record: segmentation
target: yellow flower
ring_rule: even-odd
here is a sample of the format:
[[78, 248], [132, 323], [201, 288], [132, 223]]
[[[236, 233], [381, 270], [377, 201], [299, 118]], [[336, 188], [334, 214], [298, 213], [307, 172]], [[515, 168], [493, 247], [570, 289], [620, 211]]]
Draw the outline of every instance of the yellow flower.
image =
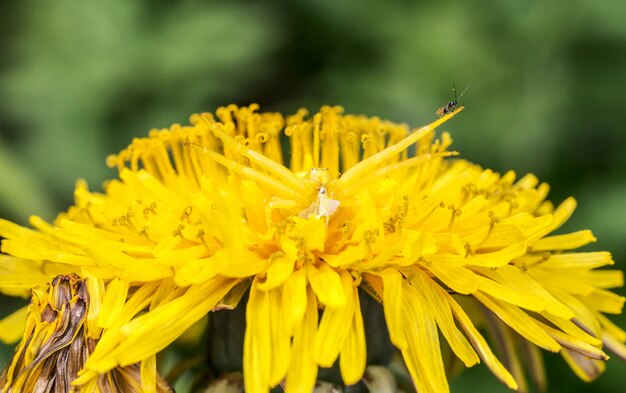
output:
[[[49, 391], [70, 392], [72, 382], [97, 343], [102, 329], [97, 326], [99, 295], [103, 289], [103, 282], [94, 277], [86, 281], [74, 274], [57, 276], [46, 288], [36, 287], [32, 290], [32, 301], [28, 309], [23, 338], [10, 365], [6, 368], [0, 378], [0, 386], [3, 392], [30, 392]], [[156, 362], [144, 362], [123, 367], [116, 367], [92, 380], [83, 391], [124, 392], [122, 393], [143, 392], [142, 382], [156, 386], [156, 391], [165, 393], [174, 391], [156, 374]]]
[[326, 107], [308, 119], [304, 109], [288, 118], [276, 113], [258, 113], [256, 104], [249, 107], [230, 106], [217, 110], [217, 119], [210, 114], [192, 115], [191, 125], [151, 131], [149, 138], [135, 139], [129, 147], [107, 161], [119, 169], [119, 178], [106, 184], [104, 194], [91, 193], [83, 182], [77, 184], [74, 206], [51, 225], [32, 217], [33, 231], [1, 220], [2, 251], [15, 257], [2, 263], [0, 286], [13, 292], [25, 289], [66, 270], [107, 283], [95, 326], [103, 331], [73, 385], [82, 387], [115, 368], [154, 360], [154, 356], [212, 310], [234, 309], [247, 291], [243, 368], [246, 393], [265, 392], [282, 382], [287, 392], [311, 392], [319, 369], [337, 363], [346, 386], [362, 379], [366, 365], [366, 344], [359, 292], [364, 291], [382, 303], [390, 338], [401, 353], [418, 392], [448, 392], [440, 341], [441, 337], [467, 368], [483, 361], [500, 380], [512, 389], [524, 386], [523, 376], [509, 359], [504, 367], [475, 326], [489, 326], [505, 355], [521, 344], [537, 355], [537, 348], [561, 353], [579, 376], [591, 380], [601, 371], [606, 357], [603, 346], [624, 357], [626, 334], [603, 314], [619, 314], [625, 299], [607, 290], [624, 284], [621, 271], [594, 269], [613, 263], [609, 252], [571, 252], [595, 240], [589, 230], [551, 236], [572, 214], [576, 203], [570, 198], [556, 208], [545, 200], [549, 188], [530, 174], [516, 181], [513, 171], [502, 176], [462, 160], [449, 160], [450, 135], [444, 132], [437, 140], [433, 130], [459, 112], [462, 107], [417, 130], [377, 119], [343, 114], [341, 107]]

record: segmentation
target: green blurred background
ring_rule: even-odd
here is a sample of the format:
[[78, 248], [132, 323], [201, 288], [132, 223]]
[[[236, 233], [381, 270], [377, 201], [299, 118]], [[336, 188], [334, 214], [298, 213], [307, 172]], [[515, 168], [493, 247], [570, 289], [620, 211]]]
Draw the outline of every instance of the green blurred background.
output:
[[[148, 130], [186, 122], [190, 113], [215, 110], [219, 105], [259, 103], [262, 109], [291, 112], [303, 106], [315, 111], [323, 104], [343, 104], [347, 112], [374, 115], [417, 126], [434, 120], [434, 111], [452, 98], [451, 84], [472, 86], [462, 100], [468, 109], [444, 127], [453, 132], [455, 147], [467, 159], [501, 172], [513, 169], [520, 175], [531, 172], [552, 185], [550, 198], [557, 203], [572, 194], [580, 204], [565, 230], [591, 228], [599, 239], [590, 249], [611, 250], [619, 268], [626, 267], [626, 88], [626, 2], [622, 0], [586, 1], [443, 0], [430, 2], [354, 0], [334, 1], [123, 1], [3, 1], [0, 7], [0, 216], [25, 224], [30, 213], [50, 219], [70, 205], [75, 179], [85, 178], [94, 190], [116, 173], [104, 165], [106, 155], [121, 149], [135, 136], [147, 135]], [[551, 392], [597, 392], [622, 391], [626, 365], [617, 359], [610, 360], [606, 374], [590, 386], [579, 381], [557, 356], [546, 355]], [[480, 365], [452, 381], [453, 392], [507, 391]], [[1, 297], [0, 315], [4, 315], [17, 303]], [[1, 347], [0, 366], [5, 364], [13, 349]], [[626, 318], [616, 318], [624, 327]]]

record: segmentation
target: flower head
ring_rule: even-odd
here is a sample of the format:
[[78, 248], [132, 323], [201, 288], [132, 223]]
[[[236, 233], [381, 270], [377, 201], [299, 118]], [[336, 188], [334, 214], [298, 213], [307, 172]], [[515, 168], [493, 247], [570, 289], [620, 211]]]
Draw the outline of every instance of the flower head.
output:
[[[449, 391], [439, 340], [444, 339], [456, 356], [468, 367], [483, 361], [509, 388], [523, 387], [523, 376], [513, 362], [516, 342], [535, 354], [539, 348], [562, 353], [575, 372], [587, 380], [596, 377], [607, 358], [603, 346], [623, 356], [626, 333], [609, 321], [604, 313], [620, 313], [624, 300], [607, 289], [623, 285], [622, 272], [594, 268], [612, 264], [610, 253], [570, 251], [596, 240], [588, 230], [552, 236], [573, 212], [576, 203], [570, 198], [556, 208], [545, 199], [549, 188], [530, 174], [518, 180], [512, 171], [502, 176], [462, 160], [449, 160], [451, 137], [445, 132], [437, 139], [433, 130], [463, 109], [458, 108], [430, 124], [417, 130], [378, 119], [343, 114], [340, 107], [326, 107], [308, 119], [304, 109], [287, 118], [277, 113], [258, 113], [255, 106], [219, 108], [216, 118], [210, 114], [192, 115], [190, 126], [173, 125], [169, 130], [153, 130], [148, 138], [140, 138], [107, 162], [119, 169], [119, 178], [106, 184], [104, 194], [90, 192], [82, 181], [76, 186], [75, 205], [50, 225], [38, 218], [31, 219], [34, 231], [1, 220], [2, 251], [15, 256], [3, 281], [10, 283], [30, 265], [23, 287], [40, 282], [47, 272], [68, 270], [107, 283], [95, 326], [102, 331], [99, 341], [85, 362], [73, 386], [83, 386], [111, 370], [150, 360], [208, 312], [246, 306], [243, 367], [246, 392], [265, 392], [282, 382], [287, 392], [311, 392], [319, 367], [332, 367], [337, 361], [346, 386], [362, 379], [366, 365], [366, 344], [359, 292], [364, 291], [382, 303], [391, 342], [398, 348], [419, 393]], [[505, 368], [475, 325], [489, 326], [504, 353]], [[238, 304], [247, 291], [247, 305]]]
[[[29, 392], [48, 391], [69, 392], [73, 381], [98, 342], [101, 330], [96, 323], [98, 315], [97, 298], [90, 302], [90, 294], [100, 294], [102, 282], [93, 277], [88, 283], [74, 274], [56, 276], [46, 288], [38, 287], [33, 288], [23, 336], [12, 361], [0, 377], [0, 386], [3, 392]], [[158, 392], [173, 392], [156, 374], [155, 364], [134, 364], [124, 367], [116, 367], [92, 380], [85, 387], [84, 391], [129, 392], [143, 392], [142, 380], [152, 378], [151, 384], [156, 386]]]

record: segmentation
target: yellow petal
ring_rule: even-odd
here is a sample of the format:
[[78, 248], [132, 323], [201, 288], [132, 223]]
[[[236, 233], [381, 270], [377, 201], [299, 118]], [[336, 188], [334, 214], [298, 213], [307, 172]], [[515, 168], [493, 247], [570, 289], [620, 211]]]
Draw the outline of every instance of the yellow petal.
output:
[[90, 274], [86, 274], [85, 279], [87, 288], [90, 298], [86, 324], [87, 328], [87, 332], [92, 336], [90, 338], [96, 339], [100, 337], [100, 329], [98, 326], [98, 321], [100, 317], [100, 313], [102, 300], [105, 290], [104, 282], [96, 276]]
[[23, 227], [10, 221], [4, 219], [0, 219], [0, 236], [7, 239], [22, 238], [27, 237], [32, 234], [35, 235], [35, 232], [29, 229]]
[[588, 307], [577, 297], [569, 294], [557, 289], [553, 289], [550, 293], [562, 303], [567, 305], [567, 306], [575, 315], [575, 320], [573, 319], [577, 325], [587, 332], [595, 337], [600, 337], [603, 327], [600, 322], [601, 320], [595, 312]]
[[[118, 318], [110, 328], [115, 328], [116, 329], [125, 324], [147, 308], [154, 309], [150, 306], [154, 303], [156, 292], [160, 289], [163, 282], [159, 281], [156, 281], [147, 283], [139, 287], [130, 297], [126, 302]], [[176, 292], [176, 295], [180, 295], [184, 293], [183, 289], [179, 288], [179, 292]], [[173, 296], [170, 300], [179, 296]]]
[[584, 297], [584, 302], [591, 306], [595, 310], [611, 314], [621, 314], [625, 300], [625, 298], [614, 293], [601, 289], [595, 289], [592, 293]]
[[464, 244], [458, 234], [454, 233], [445, 233], [440, 232], [432, 234], [434, 240], [435, 238], [437, 248], [442, 252], [454, 254], [460, 254], [464, 252]]
[[473, 271], [461, 266], [446, 266], [435, 263], [432, 263], [425, 266], [448, 287], [458, 293], [466, 295], [471, 294], [478, 290], [479, 286], [479, 280], [477, 275]]
[[543, 330], [534, 319], [517, 307], [493, 298], [478, 291], [474, 296], [489, 309], [493, 312], [504, 322], [526, 339], [545, 349], [553, 352], [557, 352], [561, 349], [560, 345]]
[[526, 247], [524, 243], [519, 243], [510, 246], [498, 251], [491, 252], [466, 256], [462, 255], [436, 255], [428, 256], [427, 259], [433, 263], [444, 265], [461, 266], [466, 266], [470, 265], [488, 267], [499, 267], [507, 265], [512, 260], [525, 254], [526, 250]]
[[[574, 317], [574, 313], [565, 305], [552, 296], [541, 284], [536, 281], [523, 270], [514, 266], [508, 265], [495, 270], [489, 269], [480, 269], [481, 274], [490, 278], [508, 288], [509, 291], [516, 292], [512, 296], [520, 300], [519, 297], [524, 297], [528, 300], [517, 303], [511, 300], [501, 299], [531, 310], [540, 311], [544, 310], [554, 315], [564, 319], [570, 319]], [[527, 308], [528, 303], [535, 303]], [[538, 310], [534, 307], [543, 307]]]
[[0, 341], [6, 344], [13, 344], [20, 340], [22, 337], [26, 323], [26, 318], [29, 306], [24, 306], [11, 314], [0, 321]]
[[348, 272], [344, 271], [340, 273], [341, 281], [346, 298], [345, 304], [337, 307], [327, 305], [323, 313], [321, 321], [317, 332], [315, 344], [315, 359], [318, 364], [323, 367], [331, 367], [337, 358], [351, 327], [351, 322], [354, 318], [355, 303], [353, 297], [353, 282], [352, 278]]
[[325, 217], [317, 218], [311, 217], [308, 219], [300, 221], [303, 223], [301, 228], [303, 239], [307, 249], [311, 250], [324, 251], [324, 246], [326, 239], [326, 233], [327, 231]]
[[519, 243], [525, 241], [524, 234], [517, 227], [510, 225], [496, 225], [488, 236], [477, 245], [477, 248], [482, 249], [500, 249], [509, 245]]
[[287, 279], [283, 285], [283, 297], [282, 295], [283, 308], [285, 315], [285, 322], [287, 330], [290, 334], [293, 334], [293, 328], [299, 325], [305, 313], [307, 305], [307, 292], [306, 273], [304, 268], [296, 271]]
[[537, 231], [530, 236], [527, 240], [528, 244], [532, 244], [534, 243], [548, 234], [551, 233], [560, 227], [563, 223], [567, 221], [575, 209], [576, 207], [576, 201], [570, 197], [565, 200], [554, 212], [552, 215], [552, 222], [548, 225]]
[[506, 302], [532, 311], [539, 312], [543, 311], [547, 305], [547, 301], [541, 298], [531, 295], [533, 294], [527, 295], [522, 292], [517, 291], [509, 287], [492, 280], [484, 277], [480, 277], [480, 290], [485, 293], [495, 298]]
[[346, 247], [338, 253], [330, 254], [323, 254], [322, 259], [334, 268], [357, 264], [362, 262], [366, 255], [365, 249], [364, 245], [361, 243], [356, 245], [350, 245]]
[[[56, 276], [62, 274], [69, 274], [77, 269], [74, 267], [63, 264], [46, 261], [45, 262], [19, 259], [6, 255], [0, 255], [0, 291], [9, 295], [16, 296], [27, 296], [31, 287], [38, 285], [44, 285], [50, 281]], [[8, 252], [4, 249], [4, 245], [10, 240], [6, 239], [2, 241], [3, 251]]]
[[403, 246], [400, 254], [407, 258], [415, 257], [416, 258], [425, 255], [434, 254], [438, 249], [437, 243], [434, 237], [430, 234], [425, 232], [412, 230], [402, 230], [402, 242]]
[[141, 361], [140, 370], [141, 379], [142, 391], [146, 393], [156, 393], [156, 356], [153, 355]]
[[230, 260], [230, 255], [224, 251], [220, 250], [210, 257], [188, 261], [183, 265], [175, 269], [175, 279], [177, 284], [181, 286], [187, 286], [189, 285], [203, 282], [214, 277], [223, 270]]
[[343, 380], [346, 385], [351, 385], [356, 383], [362, 378], [366, 364], [366, 343], [363, 323], [357, 287], [353, 287], [353, 297], [355, 305], [355, 310], [349, 333], [345, 340], [341, 351], [340, 360], [340, 368]]
[[443, 295], [447, 300], [456, 319], [464, 330], [469, 339], [481, 358], [495, 375], [508, 387], [514, 390], [518, 390], [518, 385], [511, 373], [507, 370], [493, 353], [491, 349], [485, 340], [475, 327], [472, 322], [463, 309], [449, 294], [444, 292]]
[[263, 233], [267, 230], [267, 225], [265, 219], [265, 196], [256, 182], [246, 179], [242, 179], [240, 186], [241, 186], [241, 192], [242, 204], [246, 206], [245, 213], [247, 221], [249, 222], [251, 226], [256, 232]]
[[399, 272], [394, 269], [387, 269], [379, 273], [383, 280], [383, 300], [382, 302], [384, 310], [386, 323], [388, 328], [391, 342], [397, 347], [402, 350], [407, 349], [407, 343], [402, 326], [402, 309], [403, 301], [402, 297], [403, 293], [403, 286], [402, 282], [404, 279]]
[[181, 286], [186, 286], [203, 282], [212, 278], [219, 274], [228, 277], [248, 277], [256, 274], [266, 268], [267, 260], [260, 257], [254, 253], [244, 250], [228, 249], [224, 248], [219, 250], [213, 255], [209, 257], [185, 262], [181, 267], [176, 269], [175, 279], [177, 284]]
[[177, 248], [180, 243], [180, 239], [176, 236], [169, 236], [159, 241], [157, 245], [150, 251], [152, 255], [157, 258], [162, 257], [173, 251]]
[[602, 350], [591, 345], [584, 341], [572, 336], [552, 328], [544, 324], [543, 329], [562, 346], [581, 354], [586, 357], [605, 361], [609, 358]]
[[539, 252], [540, 251], [565, 250], [577, 249], [597, 240], [589, 229], [562, 235], [556, 235], [543, 238], [535, 242], [532, 246], [533, 251]]
[[[219, 278], [192, 287], [183, 295], [146, 313], [135, 318], [118, 329], [106, 330], [96, 348], [84, 364], [84, 369], [103, 373], [117, 365], [126, 366], [146, 358], [156, 353], [171, 343], [199, 319], [205, 316], [226, 293], [235, 285], [237, 281]], [[150, 336], [150, 340], [145, 339]]]
[[138, 281], [141, 282], [156, 280], [171, 276], [172, 272], [169, 267], [156, 265], [149, 259], [144, 259], [134, 258], [123, 252], [119, 252], [103, 246], [95, 246], [87, 250], [88, 254], [95, 259], [98, 263], [111, 268], [119, 272], [118, 276], [122, 279], [128, 282]]
[[448, 382], [445, 374], [439, 341], [437, 326], [434, 319], [425, 309], [416, 292], [418, 292], [407, 283], [403, 282], [403, 296], [404, 300], [402, 312], [402, 317], [404, 333], [407, 339], [407, 348], [402, 351], [405, 362], [419, 393], [440, 392], [449, 392]]
[[598, 288], [613, 288], [622, 287], [624, 284], [624, 272], [620, 270], [601, 270], [597, 271], [590, 271], [586, 272], [585, 277], [586, 275], [591, 283]]
[[566, 275], [559, 269], [544, 269], [540, 267], [536, 268], [528, 269], [527, 274], [536, 281], [541, 283], [548, 290], [556, 289], [568, 293], [575, 295], [586, 296], [592, 293], [594, 289], [590, 282], [580, 279], [573, 271]]
[[308, 393], [312, 392], [316, 382], [318, 367], [314, 359], [314, 349], [318, 318], [318, 313], [316, 296], [308, 286], [306, 295], [307, 301], [306, 311], [301, 324], [294, 328], [294, 333], [291, 352], [292, 356], [286, 378], [285, 393]]
[[102, 328], [108, 328], [117, 320], [122, 310], [128, 294], [128, 283], [119, 279], [115, 279], [109, 283], [106, 289], [105, 295], [100, 306], [100, 312], [98, 320], [98, 326]]
[[542, 267], [547, 268], [570, 268], [591, 269], [603, 266], [614, 264], [610, 253], [606, 252], [590, 252], [584, 253], [576, 253], [554, 254], [542, 263]]
[[266, 273], [266, 281], [258, 284], [258, 288], [261, 290], [267, 290], [275, 288], [284, 282], [293, 272], [295, 261], [290, 258], [285, 254], [281, 252], [278, 252], [271, 255], [268, 261], [268, 267]]
[[[196, 246], [191, 246], [184, 248], [178, 248], [167, 250], [157, 254], [154, 250], [152, 253], [155, 256], [154, 263], [163, 266], [177, 268], [185, 264], [190, 261], [194, 261], [205, 257], [207, 253], [207, 247], [204, 245], [200, 245]], [[186, 235], [194, 239], [197, 233]], [[178, 240], [178, 244], [180, 244], [180, 240]], [[184, 233], [185, 229], [182, 230]]]
[[257, 274], [266, 268], [267, 264], [267, 260], [252, 252], [245, 250], [235, 250], [228, 251], [225, 256], [228, 261], [220, 272], [221, 275], [228, 277], [234, 277], [238, 278], [243, 277], [248, 277]]
[[541, 315], [548, 321], [552, 323], [555, 327], [559, 329], [566, 334], [578, 340], [597, 347], [601, 346], [601, 340], [593, 336], [593, 332], [588, 332], [570, 320], [560, 318], [553, 315], [549, 313], [545, 313]]
[[[176, 280], [166, 279], [158, 282], [158, 287], [154, 293], [150, 298], [150, 309], [154, 309], [180, 296], [185, 293], [187, 288], [179, 286], [175, 281]], [[140, 288], [140, 290], [143, 289], [147, 286], [145, 285]]]
[[462, 333], [458, 329], [455, 324], [450, 307], [443, 294], [444, 290], [425, 274], [418, 269], [414, 269], [410, 281], [420, 296], [418, 301], [422, 302], [424, 309], [434, 317], [437, 324], [443, 335], [456, 355], [465, 363], [466, 367], [470, 367], [480, 362], [475, 351]]
[[279, 288], [268, 292], [269, 299], [270, 341], [270, 348], [271, 366], [269, 380], [269, 386], [276, 386], [285, 376], [289, 366], [291, 352], [291, 336], [288, 331], [285, 321], [285, 314], [283, 308], [283, 293]]
[[312, 265], [308, 265], [308, 278], [312, 288], [322, 304], [332, 307], [340, 307], [346, 305], [346, 295], [340, 277], [337, 272], [325, 263], [321, 263], [318, 267]]
[[269, 293], [258, 290], [254, 283], [250, 290], [250, 296], [246, 308], [246, 329], [244, 341], [243, 366], [245, 391], [250, 393], [267, 392], [269, 388], [269, 383], [271, 366], [270, 359], [271, 343], [270, 334]]

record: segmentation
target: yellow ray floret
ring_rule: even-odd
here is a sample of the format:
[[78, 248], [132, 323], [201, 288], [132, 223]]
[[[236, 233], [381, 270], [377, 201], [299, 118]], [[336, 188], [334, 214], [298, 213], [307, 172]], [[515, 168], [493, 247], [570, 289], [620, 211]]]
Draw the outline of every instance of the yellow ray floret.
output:
[[[513, 171], [501, 175], [456, 157], [450, 133], [435, 130], [463, 110], [462, 106], [416, 130], [380, 119], [344, 114], [342, 107], [324, 107], [310, 118], [304, 109], [291, 116], [259, 112], [258, 104], [245, 107], [230, 105], [215, 112], [192, 115], [189, 125], [151, 131], [149, 137], [135, 139], [125, 150], [108, 158], [108, 165], [118, 168], [119, 177], [104, 184], [104, 193], [91, 192], [83, 181], [77, 182], [74, 205], [51, 224], [33, 216], [30, 230], [0, 219], [3, 254], [0, 258], [0, 292], [22, 296], [62, 274], [79, 283], [91, 301], [81, 311], [84, 337], [93, 344], [71, 385], [81, 391], [104, 391], [101, 382], [114, 373], [127, 373], [129, 384], [135, 391], [163, 391], [155, 356], [208, 314], [245, 306], [247, 320], [242, 358], [245, 390], [264, 393], [281, 383], [288, 393], [311, 393], [320, 368], [337, 367], [345, 385], [358, 383], [368, 368], [364, 292], [381, 303], [391, 343], [401, 352], [414, 384], [420, 393], [449, 391], [440, 341], [468, 368], [482, 361], [509, 389], [527, 388], [518, 348], [525, 348], [535, 380], [543, 385], [539, 348], [561, 353], [579, 377], [590, 381], [603, 370], [607, 351], [626, 357], [626, 334], [603, 314], [622, 311], [624, 299], [609, 290], [624, 284], [621, 271], [596, 269], [614, 264], [609, 252], [575, 251], [596, 240], [589, 230], [553, 235], [574, 211], [576, 203], [571, 197], [556, 207], [546, 199], [549, 187], [530, 174], [517, 180]], [[54, 331], [37, 325], [40, 310], [33, 306], [13, 314], [0, 323], [9, 330], [21, 325], [28, 335], [1, 333], [2, 341], [19, 340], [28, 362], [40, 362], [25, 349], [32, 334], [38, 343], [49, 339]], [[7, 368], [10, 382], [0, 380], [0, 386], [33, 386], [23, 361], [18, 359]], [[478, 329], [486, 327], [499, 347], [494, 352]], [[33, 304], [41, 304], [49, 295], [39, 288], [32, 291]]]

